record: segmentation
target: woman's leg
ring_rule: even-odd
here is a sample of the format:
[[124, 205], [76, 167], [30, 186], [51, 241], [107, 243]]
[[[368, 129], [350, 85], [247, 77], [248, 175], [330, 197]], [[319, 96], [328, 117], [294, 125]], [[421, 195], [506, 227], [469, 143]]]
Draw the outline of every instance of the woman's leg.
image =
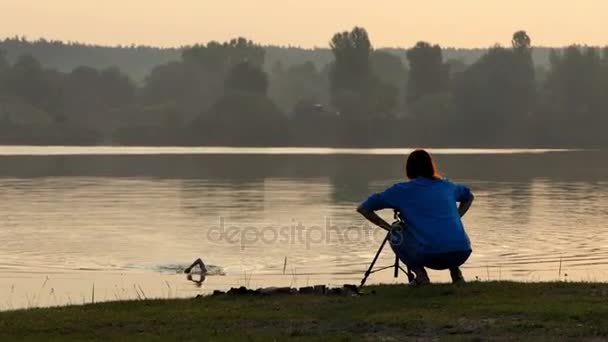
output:
[[421, 256], [418, 249], [418, 245], [413, 236], [404, 231], [395, 231], [391, 233], [391, 237], [389, 241], [392, 249], [402, 262], [408, 266], [411, 271], [415, 273], [416, 279], [414, 280], [415, 284], [426, 284], [430, 282], [426, 271], [422, 263]]
[[461, 271], [459, 267], [453, 267], [449, 269], [452, 282], [452, 283], [456, 284], [457, 283], [464, 283], [465, 281]]
[[472, 251], [461, 251], [457, 252], [453, 252], [432, 254], [425, 254], [423, 257], [423, 265], [429, 268], [437, 270], [442, 270], [449, 269], [451, 277], [453, 283], [460, 283], [464, 282], [464, 278], [461, 272], [459, 267], [466, 262], [470, 255]]

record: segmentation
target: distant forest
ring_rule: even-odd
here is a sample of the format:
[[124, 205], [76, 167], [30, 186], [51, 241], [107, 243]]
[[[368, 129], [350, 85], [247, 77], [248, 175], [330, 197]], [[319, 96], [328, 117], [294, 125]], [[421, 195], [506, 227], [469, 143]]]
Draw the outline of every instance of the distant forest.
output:
[[170, 49], [139, 46], [109, 47], [17, 38], [0, 40], [0, 144], [164, 145], [295, 146], [371, 146], [522, 147], [596, 147], [608, 145], [608, 135], [604, 131], [608, 124], [608, 48], [577, 46], [555, 49], [532, 46], [532, 40], [524, 30], [514, 33], [510, 47], [495, 46], [484, 49], [452, 49], [421, 41], [411, 48], [375, 49], [365, 29], [356, 27], [330, 37], [329, 47], [322, 49], [264, 46], [243, 38]]
[[[61, 41], [44, 40], [30, 41], [23, 37], [0, 39], [0, 50], [5, 52], [9, 62], [14, 62], [22, 55], [31, 55], [40, 61], [44, 67], [57, 69], [64, 72], [69, 72], [80, 66], [87, 66], [99, 69], [116, 67], [122, 70], [138, 83], [144, 81], [146, 76], [157, 66], [181, 59], [182, 51], [192, 47], [172, 48], [161, 48], [135, 45], [110, 47], [106, 46], [88, 45], [77, 43], [65, 43]], [[276, 63], [281, 63], [284, 67], [311, 62], [318, 68], [322, 68], [333, 60], [333, 55], [330, 48], [321, 48], [307, 49], [296, 47], [263, 46], [266, 52], [265, 57], [264, 70], [269, 72]], [[457, 60], [468, 65], [474, 63], [483, 54], [487, 52], [488, 48], [470, 49], [442, 48], [443, 55], [446, 60]], [[546, 47], [535, 47], [532, 53], [535, 64], [539, 66], [548, 66], [551, 49]], [[403, 63], [407, 64], [406, 48], [384, 48], [380, 50], [392, 53], [401, 58]]]

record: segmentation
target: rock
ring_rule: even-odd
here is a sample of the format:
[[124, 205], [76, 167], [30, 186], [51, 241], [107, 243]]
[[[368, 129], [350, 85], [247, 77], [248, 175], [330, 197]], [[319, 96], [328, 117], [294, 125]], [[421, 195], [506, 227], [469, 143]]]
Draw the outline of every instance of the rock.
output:
[[315, 285], [313, 289], [314, 289], [314, 294], [321, 295], [327, 294], [326, 293], [326, 286], [324, 285]]
[[329, 288], [324, 285], [320, 285], [303, 287], [298, 289], [289, 287], [275, 287], [259, 288], [255, 290], [246, 288], [247, 287], [242, 286], [238, 288], [230, 288], [230, 290], [226, 292], [216, 290], [212, 293], [215, 296], [227, 293], [233, 295], [258, 295], [299, 294], [327, 295], [340, 296], [360, 296], [359, 288], [355, 285], [349, 284], [345, 284], [340, 288]]
[[345, 294], [342, 288], [332, 288], [328, 290], [327, 294], [332, 295], [340, 296]]
[[310, 286], [306, 286], [308, 287], [303, 287], [299, 289], [299, 293], [302, 294], [313, 294], [314, 292], [314, 287]]
[[242, 286], [238, 288], [231, 288], [228, 292], [228, 294], [235, 294], [239, 295], [248, 294], [248, 290], [246, 287]]
[[281, 294], [292, 294], [297, 292], [297, 290], [289, 287], [267, 287], [269, 288], [264, 288], [258, 289], [259, 293], [264, 295]]
[[269, 287], [265, 288], [261, 288], [257, 289], [257, 292], [260, 294], [264, 295], [273, 294], [275, 290], [276, 292], [277, 287]]
[[343, 288], [344, 295], [351, 296], [357, 296], [361, 295], [359, 291], [359, 288], [355, 285], [349, 284], [345, 284], [344, 283]]

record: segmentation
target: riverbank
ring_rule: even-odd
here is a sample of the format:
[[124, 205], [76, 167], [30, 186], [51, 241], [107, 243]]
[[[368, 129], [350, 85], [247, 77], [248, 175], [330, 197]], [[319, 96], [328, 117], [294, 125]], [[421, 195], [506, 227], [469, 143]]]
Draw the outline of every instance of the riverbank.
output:
[[238, 339], [257, 340], [289, 339], [338, 340], [360, 339], [375, 340], [430, 339], [446, 337], [472, 339], [484, 337], [497, 337], [507, 339], [603, 339], [608, 337], [608, 283], [542, 283], [474, 282], [462, 286], [436, 285], [420, 288], [409, 288], [399, 285], [371, 286], [365, 288], [365, 295], [359, 297], [306, 295], [222, 295], [191, 299], [118, 302], [56, 308], [26, 310], [0, 313], [0, 340], [70, 340], [74, 339], [101, 340], [198, 340], [234, 340]]

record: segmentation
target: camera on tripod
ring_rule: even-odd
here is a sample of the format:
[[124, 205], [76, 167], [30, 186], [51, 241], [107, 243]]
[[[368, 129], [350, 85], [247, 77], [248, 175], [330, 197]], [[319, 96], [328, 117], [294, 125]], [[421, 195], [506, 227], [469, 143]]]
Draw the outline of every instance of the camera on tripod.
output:
[[406, 264], [405, 269], [401, 266], [399, 257], [395, 253], [395, 263], [392, 265], [382, 267], [374, 269], [375, 264], [377, 261], [384, 247], [394, 234], [399, 233], [404, 233], [407, 229], [407, 225], [401, 218], [399, 213], [396, 209], [394, 212], [394, 217], [395, 221], [391, 225], [390, 231], [387, 228], [387, 234], [380, 246], [377, 252], [363, 278], [359, 286], [361, 289], [365, 284], [368, 278], [372, 274], [393, 267], [394, 269], [394, 277], [397, 278], [400, 270], [406, 274], [409, 282], [413, 281], [415, 277], [413, 273]]

